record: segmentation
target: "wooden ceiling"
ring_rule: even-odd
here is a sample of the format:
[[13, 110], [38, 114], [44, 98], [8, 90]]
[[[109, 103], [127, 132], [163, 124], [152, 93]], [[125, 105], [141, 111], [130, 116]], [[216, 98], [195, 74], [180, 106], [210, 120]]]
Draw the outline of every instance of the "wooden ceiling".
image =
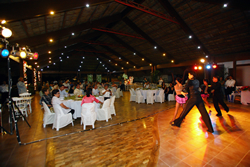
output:
[[[198, 59], [209, 55], [210, 58], [213, 57], [235, 53], [250, 53], [250, 6], [249, 2], [241, 0], [231, 0], [227, 1], [221, 0], [137, 0], [131, 1], [136, 3], [165, 15], [165, 17], [171, 18], [174, 22], [169, 21], [165, 19], [157, 17], [146, 12], [124, 5], [113, 0], [91, 0], [90, 6], [86, 8], [87, 0], [52, 0], [2, 0], [0, 3], [0, 20], [6, 19], [7, 23], [5, 26], [12, 30], [13, 35], [10, 39], [10, 43], [18, 43], [23, 46], [29, 46], [32, 50], [39, 52], [39, 58], [36, 62], [44, 71], [83, 71], [107, 72], [107, 70], [114, 71], [125, 69], [144, 67], [151, 65], [169, 64], [173, 59], [176, 63], [182, 63], [186, 61]], [[27, 60], [29, 64], [36, 66], [35, 61]], [[55, 11], [54, 15], [50, 15], [50, 11]], [[227, 7], [222, 6], [227, 3]], [[48, 41], [53, 38], [53, 42]], [[188, 38], [191, 34], [192, 38]], [[51, 54], [47, 53], [51, 50]], [[125, 0], [118, 1], [126, 2]]]

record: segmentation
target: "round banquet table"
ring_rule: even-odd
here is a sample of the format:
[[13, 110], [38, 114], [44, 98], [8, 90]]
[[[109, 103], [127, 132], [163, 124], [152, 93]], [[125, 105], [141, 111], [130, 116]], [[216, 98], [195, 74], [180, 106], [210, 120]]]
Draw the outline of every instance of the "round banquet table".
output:
[[[81, 104], [82, 100], [78, 99], [80, 100], [62, 100], [64, 105], [70, 108], [75, 110], [75, 113], [73, 114], [73, 118], [76, 119], [81, 117]], [[99, 107], [100, 109], [100, 103], [98, 103], [94, 102], [95, 106], [95, 110], [96, 112]], [[102, 96], [97, 97], [95, 98], [102, 102], [104, 102], [104, 97]]]
[[158, 89], [152, 90], [141, 90], [143, 89], [140, 90], [142, 95], [144, 98], [145, 101], [147, 98], [147, 92], [150, 91], [151, 91], [155, 94], [154, 99], [155, 100], [157, 92], [160, 91]]

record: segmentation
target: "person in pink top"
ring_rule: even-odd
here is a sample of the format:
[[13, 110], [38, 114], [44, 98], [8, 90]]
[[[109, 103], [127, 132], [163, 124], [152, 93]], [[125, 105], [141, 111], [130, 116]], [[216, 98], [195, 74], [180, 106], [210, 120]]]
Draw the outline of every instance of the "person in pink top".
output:
[[81, 106], [85, 103], [93, 103], [95, 101], [97, 103], [102, 103], [102, 102], [95, 98], [96, 97], [92, 95], [92, 89], [90, 88], [88, 88], [86, 94], [87, 95], [83, 97], [82, 101]]

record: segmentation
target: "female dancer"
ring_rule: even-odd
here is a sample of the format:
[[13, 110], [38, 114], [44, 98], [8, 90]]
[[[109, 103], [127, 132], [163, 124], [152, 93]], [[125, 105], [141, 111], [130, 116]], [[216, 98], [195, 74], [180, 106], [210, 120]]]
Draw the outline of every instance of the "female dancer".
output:
[[[171, 123], [172, 127], [173, 126], [181, 127], [180, 126], [183, 120], [189, 112], [193, 107], [195, 105], [196, 105], [201, 115], [203, 120], [207, 127], [209, 132], [214, 133], [210, 118], [206, 110], [202, 99], [199, 90], [199, 81], [194, 77], [196, 77], [196, 73], [192, 71], [193, 72], [189, 72], [188, 75], [189, 80], [187, 84], [185, 85], [185, 89], [189, 88], [190, 92], [190, 97], [183, 111], [180, 116]], [[181, 94], [185, 96], [188, 93], [181, 92]]]
[[174, 116], [170, 123], [174, 121], [176, 118], [176, 116], [178, 112], [179, 106], [181, 105], [184, 110], [184, 105], [186, 102], [188, 98], [186, 97], [188, 96], [184, 96], [181, 94], [183, 87], [181, 83], [181, 78], [177, 77], [175, 81], [176, 81], [176, 85], [174, 87], [176, 94], [175, 98], [176, 100], [176, 104]]
[[[210, 110], [211, 106], [209, 104], [209, 102], [207, 100], [208, 96], [209, 98], [208, 89], [208, 80], [206, 79], [203, 80], [204, 86], [202, 86], [201, 90], [201, 94], [202, 100], [206, 103]], [[210, 111], [211, 113], [211, 110]]]

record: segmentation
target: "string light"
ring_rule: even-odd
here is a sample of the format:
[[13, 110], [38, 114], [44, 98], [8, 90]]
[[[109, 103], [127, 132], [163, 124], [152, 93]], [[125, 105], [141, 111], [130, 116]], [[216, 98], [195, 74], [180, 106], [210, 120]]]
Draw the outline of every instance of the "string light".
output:
[[84, 61], [81, 61], [81, 65], [83, 62]]
[[61, 55], [64, 55], [64, 53], [61, 53]]
[[108, 61], [111, 62], [111, 60]]
[[121, 69], [124, 69], [122, 66]]
[[189, 38], [190, 39], [193, 37], [190, 35]]
[[225, 9], [228, 5], [229, 4], [224, 4], [223, 6]]
[[151, 62], [149, 65], [150, 66], [152, 66]]
[[121, 57], [118, 58], [121, 59]]
[[56, 63], [53, 63], [53, 65], [56, 65]]
[[157, 49], [157, 46], [154, 46], [154, 49]]
[[126, 63], [129, 64], [129, 62]]
[[174, 60], [171, 60], [171, 63], [174, 63]]
[[67, 48], [67, 46], [64, 46], [64, 48]]
[[89, 8], [89, 4], [86, 4], [86, 7]]
[[51, 63], [51, 61], [48, 62]]
[[51, 59], [51, 57], [48, 58]]
[[142, 61], [144, 61], [144, 58], [142, 58]]
[[51, 54], [51, 51], [48, 51], [49, 54]]
[[117, 64], [114, 65], [117, 66]]
[[34, 63], [37, 64], [37, 62]]
[[133, 67], [136, 68], [136, 66]]
[[62, 58], [60, 61], [62, 62]]
[[53, 39], [48, 40], [52, 43], [53, 41]]
[[72, 33], [72, 37], [73, 36], [76, 34]]
[[81, 57], [84, 59], [85, 59], [85, 57]]
[[135, 51], [134, 54], [135, 55], [136, 55]]
[[41, 67], [39, 66], [38, 64], [37, 68]]
[[163, 56], [166, 56], [165, 52], [164, 54], [163, 52]]
[[200, 49], [200, 46], [196, 47], [199, 49]]
[[69, 56], [66, 57], [69, 58]]
[[208, 55], [204, 56], [207, 58], [208, 58]]

